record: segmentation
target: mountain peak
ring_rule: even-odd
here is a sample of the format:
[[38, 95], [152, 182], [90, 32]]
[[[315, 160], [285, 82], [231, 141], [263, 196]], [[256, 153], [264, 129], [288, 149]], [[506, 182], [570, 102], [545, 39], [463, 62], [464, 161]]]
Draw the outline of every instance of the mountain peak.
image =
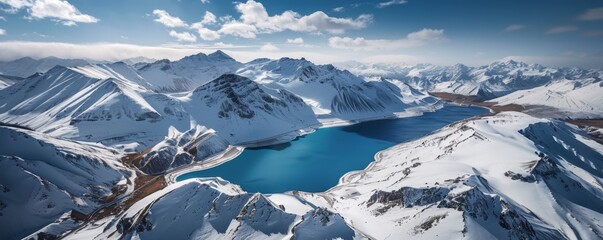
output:
[[187, 61], [207, 61], [208, 56], [205, 54], [201, 52], [198, 53], [193, 55], [191, 55], [187, 56], [177, 61], [180, 61], [178, 62]]
[[519, 63], [519, 62], [516, 61], [512, 59], [507, 59], [501, 62], [508, 65], [515, 65]]
[[514, 67], [526, 67], [529, 65], [523, 62], [514, 60], [510, 58], [507, 59], [505, 59], [499, 62], [495, 62], [494, 64], [498, 65], [502, 65]]
[[236, 61], [236, 60], [232, 58], [232, 57], [220, 50], [217, 50], [217, 51], [208, 55], [208, 57], [209, 59], [214, 61], [219, 60]]
[[218, 50], [214, 52], [208, 55], [208, 56], [223, 57], [231, 57], [225, 53], [221, 50]]
[[25, 57], [24, 57], [14, 60], [14, 62], [18, 62], [29, 61], [34, 61], [36, 60], [28, 56], [27, 56]]

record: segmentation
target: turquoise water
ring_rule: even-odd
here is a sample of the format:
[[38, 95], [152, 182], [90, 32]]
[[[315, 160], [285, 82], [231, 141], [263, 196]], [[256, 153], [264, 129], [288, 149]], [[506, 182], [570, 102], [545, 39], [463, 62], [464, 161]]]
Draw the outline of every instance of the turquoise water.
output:
[[475, 107], [447, 106], [443, 109], [416, 117], [370, 121], [348, 126], [319, 129], [315, 132], [288, 143], [259, 148], [247, 148], [235, 159], [210, 169], [183, 174], [177, 178], [178, 181], [191, 178], [220, 176], [224, 179], [241, 186], [247, 192], [278, 193], [294, 190], [310, 192], [322, 192], [336, 185], [341, 177], [347, 172], [364, 169], [374, 160], [374, 155], [378, 152], [394, 145], [424, 136], [450, 123], [488, 112], [485, 108]]

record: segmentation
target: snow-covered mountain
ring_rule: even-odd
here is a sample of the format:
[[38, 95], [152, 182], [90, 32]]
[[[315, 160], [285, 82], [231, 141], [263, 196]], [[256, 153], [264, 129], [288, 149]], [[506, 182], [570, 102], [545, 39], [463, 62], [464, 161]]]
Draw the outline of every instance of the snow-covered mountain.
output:
[[283, 89], [277, 90], [266, 88], [246, 78], [230, 74], [223, 75], [207, 83], [188, 93], [172, 96], [150, 91], [154, 86], [149, 83], [130, 66], [121, 62], [111, 64], [102, 64], [73, 67], [56, 67], [43, 74], [38, 74], [0, 91], [0, 122], [20, 125], [39, 130], [53, 136], [90, 141], [99, 141], [111, 146], [121, 145], [120, 147], [139, 151], [151, 146], [162, 140], [172, 125], [183, 132], [195, 126], [191, 121], [216, 130], [220, 136], [231, 144], [240, 144], [272, 138], [288, 141], [302, 133], [305, 129], [319, 125], [316, 117], [310, 108], [297, 96]]
[[23, 79], [24, 78], [11, 76], [4, 75], [0, 75], [0, 90], [12, 85], [19, 81]]
[[102, 239], [110, 237], [121, 237], [146, 239], [156, 237], [237, 239], [252, 238], [276, 238], [317, 239], [341, 237], [345, 239], [358, 238], [384, 239], [394, 235], [400, 238], [431, 239], [442, 237], [456, 239], [600, 239], [603, 228], [598, 221], [603, 218], [603, 174], [600, 170], [603, 166], [603, 146], [595, 142], [581, 131], [562, 122], [534, 118], [521, 113], [505, 112], [497, 115], [459, 122], [426, 137], [398, 145], [377, 154], [376, 159], [367, 169], [346, 174], [339, 184], [326, 192], [313, 194], [298, 192], [266, 195], [246, 193], [237, 186], [219, 179], [192, 179], [171, 184], [166, 188], [142, 200], [122, 214], [91, 222], [65, 237], [69, 239]]
[[88, 61], [80, 59], [64, 59], [53, 57], [48, 57], [39, 59], [35, 59], [28, 57], [24, 57], [16, 60], [4, 62], [0, 62], [0, 74], [4, 75], [20, 77], [28, 77], [36, 73], [43, 73], [51, 69], [56, 66], [63, 66], [67, 67], [87, 65], [90, 64]]
[[516, 104], [528, 106], [533, 105], [547, 106], [558, 110], [558, 113], [549, 109], [551, 116], [561, 117], [582, 118], [603, 118], [603, 83], [600, 78], [588, 78], [579, 80], [562, 80], [550, 82], [542, 86], [530, 89], [517, 91], [499, 98], [490, 100], [496, 102], [500, 105], [512, 104]]
[[370, 77], [375, 76], [399, 80], [419, 89], [432, 92], [443, 92], [478, 96], [484, 99], [490, 99], [508, 94], [515, 91], [529, 89], [541, 86], [553, 80], [568, 79], [580, 79], [597, 77], [601, 74], [596, 70], [587, 70], [576, 68], [550, 68], [535, 64], [528, 64], [511, 60], [497, 61], [489, 65], [477, 67], [470, 67], [460, 64], [452, 66], [439, 66], [428, 64], [411, 65], [389, 64], [365, 64], [354, 62], [342, 63], [337, 65], [359, 75]]
[[261, 59], [254, 60], [236, 73], [245, 76], [270, 88], [287, 90], [302, 98], [305, 102], [311, 106], [316, 114], [346, 119], [356, 119], [376, 117], [382, 117], [386, 115], [391, 115], [396, 112], [402, 112], [411, 107], [433, 104], [436, 100], [425, 94], [418, 93], [402, 83], [394, 84], [380, 80], [374, 81], [367, 81], [347, 71], [340, 70], [331, 65], [316, 65], [304, 59], [281, 58], [277, 60]]
[[[338, 119], [353, 120], [386, 117], [405, 111], [419, 112], [431, 110], [437, 106], [436, 99], [401, 82], [378, 79], [371, 81], [366, 81], [346, 71], [341, 71], [330, 65], [316, 65], [304, 59], [257, 60], [247, 64], [239, 70], [239, 74], [253, 75], [253, 80], [233, 74], [226, 74], [207, 80], [211, 76], [227, 71], [235, 71], [237, 66], [244, 66], [222, 52], [218, 51], [209, 55], [199, 54], [187, 57], [175, 62], [159, 61], [148, 65], [139, 71], [124, 62], [68, 67], [57, 66], [45, 73], [37, 74], [0, 91], [0, 121], [29, 127], [57, 137], [98, 142], [123, 149], [140, 151], [153, 146], [163, 139], [171, 125], [183, 133], [199, 124], [215, 130], [219, 136], [230, 144], [259, 145], [288, 141], [320, 125], [318, 119]], [[166, 85], [175, 86], [177, 81], [159, 77], [165, 73], [179, 73], [185, 83], [180, 90], [191, 88], [187, 92], [174, 94], [161, 93]], [[167, 64], [171, 70], [152, 73], [157, 64]]]
[[[34, 75], [0, 94], [0, 99], [6, 99], [7, 103], [0, 106], [0, 121], [28, 126], [47, 132], [58, 132], [60, 136], [83, 137], [97, 141], [105, 139], [74, 126], [83, 121], [120, 119], [124, 117], [136, 120], [158, 121], [164, 117], [174, 117], [181, 132], [190, 128], [190, 118], [219, 132], [225, 128], [223, 121], [217, 120], [226, 117], [224, 109], [217, 111], [215, 116], [200, 116], [198, 107], [214, 107], [211, 102], [198, 103], [208, 95], [216, 93], [194, 91], [226, 73], [235, 72], [255, 80], [236, 85], [242, 92], [259, 89], [258, 93], [245, 98], [242, 105], [236, 99], [226, 104], [236, 108], [238, 117], [245, 118], [245, 102], [258, 97], [256, 108], [280, 106], [283, 102], [265, 102], [267, 94], [277, 99], [296, 102], [288, 112], [282, 112], [275, 120], [289, 123], [292, 118], [304, 119], [307, 124], [310, 120], [307, 110], [302, 117], [291, 113], [303, 109], [303, 105], [310, 105], [318, 117], [339, 118], [351, 120], [390, 116], [397, 112], [403, 112], [416, 107], [431, 106], [437, 102], [434, 98], [403, 83], [384, 80], [366, 81], [346, 71], [341, 71], [330, 65], [316, 65], [304, 59], [285, 58], [277, 60], [259, 59], [243, 65], [221, 51], [206, 55], [202, 53], [186, 57], [174, 62], [163, 60], [148, 64], [138, 70], [123, 62], [69, 67], [55, 67], [46, 73]], [[166, 95], [160, 92], [188, 91], [182, 94]], [[273, 116], [271, 109], [264, 109], [264, 118]], [[242, 142], [237, 137], [225, 136], [232, 142]], [[307, 125], [292, 121], [294, 128]], [[212, 89], [223, 87], [228, 89], [230, 85], [226, 83]], [[160, 133], [164, 135], [170, 123]], [[41, 113], [49, 118], [36, 117]], [[226, 97], [231, 93], [221, 92]], [[249, 85], [249, 89], [243, 89], [244, 85]], [[217, 126], [216, 121], [221, 122], [222, 126]], [[118, 136], [104, 136], [111, 139]], [[298, 97], [305, 101], [299, 102]], [[253, 137], [245, 139], [251, 141]]]
[[[0, 101], [4, 102], [0, 108], [0, 121], [30, 127], [55, 136], [69, 137], [74, 138], [78, 137], [83, 138], [89, 133], [85, 130], [94, 130], [100, 133], [114, 134], [98, 128], [105, 124], [110, 124], [125, 119], [132, 121], [148, 121], [153, 122], [161, 119], [161, 115], [145, 101], [141, 94], [150, 93], [147, 89], [112, 72], [108, 72], [105, 65], [89, 65], [80, 67], [66, 67], [58, 66], [43, 74], [38, 74], [0, 91]], [[95, 127], [86, 129], [81, 126], [91, 122], [95, 122]]]
[[187, 111], [200, 124], [216, 130], [217, 134], [231, 143], [239, 143], [252, 142], [273, 137], [280, 134], [293, 133], [294, 137], [284, 138], [286, 142], [298, 136], [297, 131], [318, 125], [316, 118], [310, 107], [300, 98], [284, 89], [274, 90], [264, 87], [247, 78], [233, 74], [225, 74], [214, 80], [199, 87], [185, 97], [184, 101], [187, 105]]
[[221, 51], [217, 51], [208, 55], [201, 53], [185, 57], [177, 61], [172, 62], [166, 59], [157, 61], [143, 66], [138, 69], [140, 73], [150, 84], [154, 86], [153, 90], [160, 92], [181, 92], [190, 91], [224, 74], [233, 73], [243, 65]]
[[431, 239], [442, 237], [453, 239], [601, 239], [603, 229], [599, 219], [603, 219], [603, 171], [603, 146], [595, 142], [583, 132], [562, 122], [534, 118], [521, 113], [505, 112], [494, 116], [460, 122], [449, 126], [433, 134], [414, 141], [398, 145], [377, 154], [376, 161], [363, 171], [349, 173], [343, 177], [339, 185], [322, 194], [302, 194], [305, 200], [339, 214], [355, 229], [373, 239], [384, 239], [391, 235], [398, 238]]
[[327, 239], [349, 239], [360, 236], [346, 224], [342, 217], [323, 208], [319, 208], [288, 195], [279, 194], [268, 196], [260, 194], [246, 193], [236, 186], [219, 179], [207, 180], [195, 179], [176, 183], [142, 200], [123, 214], [114, 219], [108, 218], [92, 223], [77, 231], [68, 235], [65, 239], [98, 239], [119, 238], [123, 236], [129, 239], [167, 239]]
[[62, 224], [69, 226], [77, 226], [77, 222], [71, 218], [75, 213], [70, 215], [70, 211], [76, 211], [80, 213], [87, 214], [95, 210], [105, 202], [132, 191], [132, 180], [135, 172], [119, 163], [116, 151], [98, 144], [70, 141], [52, 138], [38, 132], [8, 127], [0, 127], [0, 185], [0, 221], [2, 225], [0, 232], [0, 239], [21, 239], [43, 228], [45, 232], [50, 233], [57, 231], [61, 232], [65, 229], [53, 229], [52, 223], [61, 219]]

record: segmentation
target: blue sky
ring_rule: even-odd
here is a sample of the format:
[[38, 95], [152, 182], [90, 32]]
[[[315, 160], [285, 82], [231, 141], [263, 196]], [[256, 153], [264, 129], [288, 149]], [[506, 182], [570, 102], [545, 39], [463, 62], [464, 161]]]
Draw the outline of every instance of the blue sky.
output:
[[233, 2], [220, 0], [105, 0], [101, 1], [79, 0], [0, 0], [0, 59], [5, 60], [25, 56], [42, 57], [52, 55], [63, 57], [78, 57], [102, 60], [114, 60], [141, 55], [157, 58], [174, 59], [197, 52], [210, 52], [220, 48], [243, 62], [258, 57], [305, 57], [315, 62], [324, 63], [351, 60], [371, 62], [389, 62], [450, 64], [459, 63], [478, 65], [505, 58], [509, 58], [555, 66], [603, 67], [603, 1], [523, 1], [379, 0], [375, 1], [329, 0], [282, 0]]

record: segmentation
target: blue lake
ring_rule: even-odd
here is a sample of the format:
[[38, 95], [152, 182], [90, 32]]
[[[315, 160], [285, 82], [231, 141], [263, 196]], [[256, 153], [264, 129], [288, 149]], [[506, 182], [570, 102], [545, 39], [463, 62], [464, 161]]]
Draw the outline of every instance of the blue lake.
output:
[[278, 193], [294, 190], [310, 192], [323, 192], [336, 185], [341, 177], [347, 172], [364, 169], [374, 160], [374, 156], [377, 152], [398, 144], [424, 136], [453, 122], [474, 116], [487, 113], [487, 109], [479, 107], [447, 106], [437, 111], [425, 114], [421, 116], [398, 119], [388, 119], [364, 122], [348, 126], [319, 129], [315, 132], [288, 143], [259, 148], [247, 148], [235, 159], [210, 169], [183, 174], [177, 178], [178, 181], [191, 178], [208, 177], [219, 177], [241, 186], [247, 192]]

